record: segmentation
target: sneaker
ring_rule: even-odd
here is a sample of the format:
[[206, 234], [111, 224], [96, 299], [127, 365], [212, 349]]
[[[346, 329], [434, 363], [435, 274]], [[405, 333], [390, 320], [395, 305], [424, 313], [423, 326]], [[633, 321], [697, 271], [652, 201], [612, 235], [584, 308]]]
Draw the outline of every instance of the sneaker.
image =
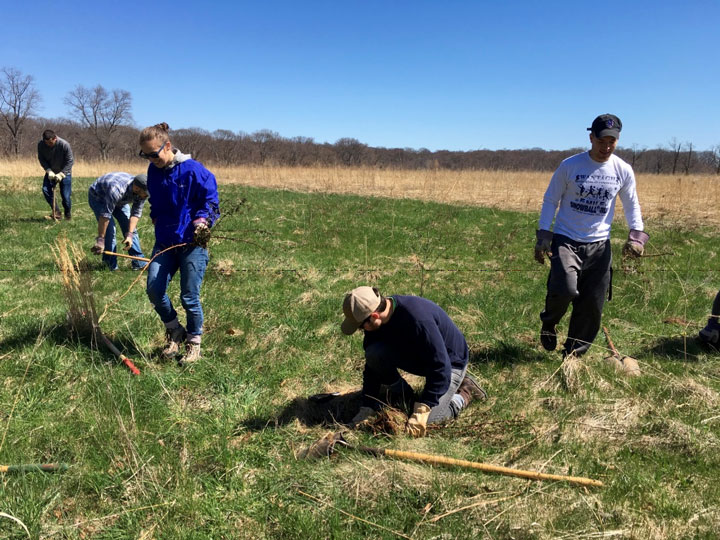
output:
[[540, 340], [541, 344], [545, 350], [550, 351], [554, 351], [557, 346], [557, 330], [555, 325], [551, 325], [543, 323], [540, 334]]
[[180, 351], [180, 347], [186, 338], [186, 330], [181, 324], [176, 328], [171, 330], [167, 329], [166, 332], [166, 345], [161, 354], [167, 358], [174, 358]]
[[473, 399], [486, 400], [488, 396], [486, 391], [481, 387], [475, 378], [471, 375], [466, 373], [466, 374], [458, 389], [457, 393], [461, 395], [467, 407]]
[[715, 320], [710, 320], [706, 326], [706, 327], [701, 330], [700, 331], [698, 336], [701, 341], [709, 345], [718, 346], [720, 339], [720, 327]]
[[178, 364], [180, 367], [197, 362], [201, 357], [201, 345], [198, 343], [186, 343], [186, 354], [178, 360]]

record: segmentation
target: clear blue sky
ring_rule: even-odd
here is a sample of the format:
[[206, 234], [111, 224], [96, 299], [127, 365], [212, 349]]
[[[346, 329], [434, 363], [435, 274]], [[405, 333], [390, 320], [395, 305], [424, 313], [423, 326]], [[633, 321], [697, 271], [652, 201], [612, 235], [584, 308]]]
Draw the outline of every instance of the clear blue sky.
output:
[[460, 150], [516, 148], [563, 149], [588, 146], [586, 128], [597, 114], [613, 112], [624, 122], [620, 146], [658, 147], [674, 138], [703, 150], [720, 143], [720, 73], [718, 55], [720, 0], [563, 1], [344, 0], [322, 1], [145, 1], [34, 1], [0, 0], [3, 33], [0, 39], [0, 67], [14, 67], [34, 77], [44, 103], [39, 114], [49, 118], [69, 116], [62, 98], [77, 85], [124, 89], [132, 93], [134, 121], [139, 128], [165, 120], [173, 129], [195, 127], [249, 132], [267, 128], [285, 137], [304, 136], [326, 143], [350, 136], [372, 146]]

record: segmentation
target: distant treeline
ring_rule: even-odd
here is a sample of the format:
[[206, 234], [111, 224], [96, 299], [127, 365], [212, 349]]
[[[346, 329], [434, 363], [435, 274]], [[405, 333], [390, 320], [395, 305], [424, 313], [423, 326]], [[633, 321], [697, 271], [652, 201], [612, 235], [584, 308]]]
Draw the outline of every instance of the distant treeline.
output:
[[[218, 130], [211, 132], [198, 128], [183, 128], [172, 131], [171, 136], [175, 145], [184, 152], [205, 163], [229, 166], [236, 165], [295, 166], [357, 166], [400, 169], [415, 169], [534, 171], [553, 171], [564, 158], [587, 148], [573, 148], [565, 150], [544, 150], [539, 148], [512, 150], [431, 151], [426, 149], [372, 147], [352, 138], [342, 138], [333, 143], [317, 143], [312, 138], [302, 137], [285, 138], [273, 131], [265, 130], [249, 133]], [[53, 129], [61, 137], [69, 141], [77, 157], [87, 160], [101, 160], [104, 152], [108, 161], [137, 159], [139, 129], [120, 125], [109, 141], [104, 141], [102, 152], [99, 146], [96, 131], [69, 120], [52, 120], [34, 118], [27, 120], [23, 137], [18, 146], [18, 157], [35, 157], [38, 142], [44, 129]], [[616, 153], [633, 166], [636, 173], [666, 174], [720, 174], [720, 145], [710, 150], [696, 152], [691, 143], [679, 143], [673, 139], [666, 146], [652, 149], [635, 147], [618, 149]], [[4, 132], [0, 132], [0, 150], [7, 157], [14, 155], [13, 141]]]

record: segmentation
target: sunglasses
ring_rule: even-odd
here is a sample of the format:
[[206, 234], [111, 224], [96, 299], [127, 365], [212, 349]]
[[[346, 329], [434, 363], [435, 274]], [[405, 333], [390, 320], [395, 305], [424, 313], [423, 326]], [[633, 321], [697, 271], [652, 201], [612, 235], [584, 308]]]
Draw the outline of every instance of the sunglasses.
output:
[[148, 159], [158, 159], [161, 151], [163, 150], [166, 144], [167, 143], [163, 143], [163, 145], [156, 151], [150, 153], [146, 153], [141, 150], [140, 151], [138, 155], [143, 158]]

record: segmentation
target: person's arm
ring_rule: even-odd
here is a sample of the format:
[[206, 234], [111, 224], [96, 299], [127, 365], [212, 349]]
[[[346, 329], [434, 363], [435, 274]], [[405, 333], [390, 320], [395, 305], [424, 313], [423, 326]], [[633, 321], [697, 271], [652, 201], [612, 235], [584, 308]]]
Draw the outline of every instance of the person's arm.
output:
[[125, 250], [129, 250], [132, 245], [133, 234], [135, 231], [140, 217], [135, 216], [131, 216], [129, 220], [128, 230], [123, 241], [123, 245]]
[[219, 216], [219, 201], [216, 178], [212, 173], [203, 167], [202, 169], [198, 170], [195, 176], [195, 185], [192, 193], [191, 210], [191, 221], [195, 224], [205, 222], [209, 228], [212, 226]]
[[566, 174], [562, 164], [554, 173], [544, 195], [538, 226], [539, 230], [551, 231], [553, 222], [556, 212], [566, 188]]
[[104, 238], [109, 224], [109, 218], [102, 216], [98, 219], [97, 237], [101, 237]]
[[618, 194], [622, 202], [624, 214], [630, 230], [625, 244], [623, 247], [623, 254], [627, 256], [636, 257], [641, 257], [644, 253], [644, 247], [650, 236], [645, 232], [636, 188], [635, 176], [631, 168], [626, 179]]
[[71, 175], [72, 167], [74, 163], [74, 158], [72, 150], [69, 143], [65, 142], [63, 146], [63, 166], [61, 172], [66, 176]]
[[38, 144], [38, 160], [41, 166], [45, 171], [46, 174], [52, 172], [51, 166], [49, 161], [41, 145], [46, 145], [42, 140]]
[[425, 385], [418, 401], [426, 404], [431, 408], [438, 405], [440, 398], [447, 392], [451, 382], [451, 362], [443, 338], [437, 325], [432, 321], [421, 321], [420, 326], [420, 338], [426, 351], [426, 378]]

